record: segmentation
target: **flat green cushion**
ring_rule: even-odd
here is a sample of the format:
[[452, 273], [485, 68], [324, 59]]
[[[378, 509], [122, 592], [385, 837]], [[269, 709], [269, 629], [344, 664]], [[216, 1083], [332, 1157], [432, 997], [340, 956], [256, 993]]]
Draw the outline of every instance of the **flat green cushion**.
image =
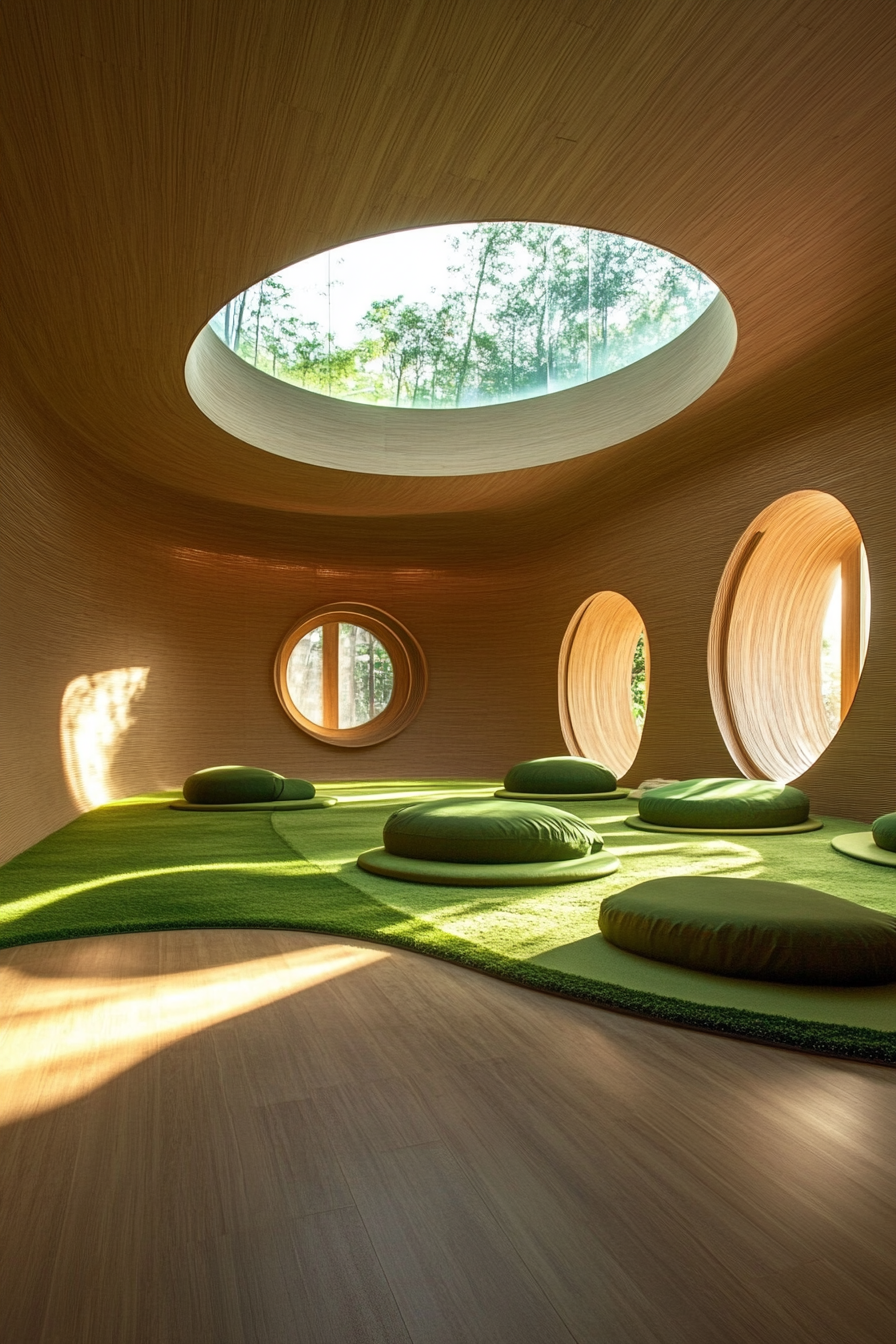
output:
[[639, 815], [643, 820], [658, 825], [704, 829], [745, 829], [795, 825], [808, 820], [810, 799], [799, 789], [774, 782], [741, 779], [708, 778], [688, 780], [662, 786], [646, 792], [638, 802]]
[[608, 897], [601, 905], [598, 924], [605, 939], [621, 948], [652, 959], [715, 974], [766, 981], [819, 985], [870, 985], [896, 981], [896, 917], [817, 890], [784, 882], [703, 876], [655, 878]]
[[182, 792], [186, 801], [193, 804], [212, 805], [248, 803], [264, 803], [282, 800], [299, 800], [313, 798], [315, 794], [314, 786], [305, 780], [287, 779], [275, 772], [259, 768], [236, 766], [221, 766], [194, 772], [184, 783]]
[[553, 794], [584, 794], [613, 792], [617, 786], [616, 776], [605, 766], [589, 759], [567, 756], [559, 756], [526, 761], [513, 767], [505, 777], [504, 788], [510, 793]]
[[491, 799], [477, 800], [450, 798], [411, 805], [394, 812], [383, 827], [383, 845], [389, 853], [409, 858], [470, 864], [542, 863], [582, 858], [601, 849], [603, 841], [584, 821], [555, 807], [526, 802], [513, 802]]
[[896, 812], [882, 815], [872, 824], [872, 835], [875, 843], [879, 848], [889, 851], [896, 851]]

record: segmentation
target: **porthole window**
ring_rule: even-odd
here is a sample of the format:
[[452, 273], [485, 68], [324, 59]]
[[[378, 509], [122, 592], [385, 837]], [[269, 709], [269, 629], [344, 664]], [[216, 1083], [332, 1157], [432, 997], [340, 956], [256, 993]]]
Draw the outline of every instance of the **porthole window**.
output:
[[711, 626], [708, 655], [710, 687], [717, 720], [732, 757], [747, 777], [792, 780], [809, 768], [830, 743], [847, 714], [857, 688], [868, 642], [871, 596], [867, 559], [858, 525], [844, 505], [830, 494], [808, 489], [788, 495], [768, 506], [742, 535], [729, 560], [718, 591]]
[[592, 596], [580, 606], [569, 625], [561, 649], [559, 672], [559, 702], [562, 732], [571, 753], [601, 761], [620, 776], [628, 770], [636, 757], [647, 710], [650, 665], [649, 644], [642, 618], [632, 603], [618, 592], [605, 591]]
[[426, 666], [420, 646], [402, 624], [374, 607], [345, 605], [315, 609], [290, 630], [279, 648], [275, 666], [275, 682], [280, 701], [290, 718], [309, 735], [334, 745], [363, 746], [382, 741], [404, 729], [417, 713], [426, 691]]

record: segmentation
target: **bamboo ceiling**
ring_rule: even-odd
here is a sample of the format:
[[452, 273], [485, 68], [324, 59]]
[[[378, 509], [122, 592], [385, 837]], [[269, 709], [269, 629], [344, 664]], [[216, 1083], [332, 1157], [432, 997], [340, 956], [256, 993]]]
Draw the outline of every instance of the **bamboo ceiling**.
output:
[[[178, 490], [268, 509], [327, 515], [507, 514], [571, 518], [584, 496], [608, 498], [697, 467], [713, 454], [751, 449], [771, 427], [872, 404], [886, 389], [892, 276], [893, 8], [883, 0], [853, 3], [707, 0], [555, 0], [449, 0], [439, 5], [401, 0], [267, 0], [227, 6], [212, 1], [16, 0], [8, 10], [4, 60], [10, 148], [6, 173], [5, 338], [16, 381], [79, 439], [113, 462]], [[631, 234], [684, 256], [709, 274], [730, 298], [739, 326], [739, 348], [720, 382], [676, 419], [625, 445], [570, 462], [489, 476], [431, 479], [370, 477], [282, 460], [241, 443], [204, 418], [186, 392], [183, 369], [189, 345], [209, 317], [236, 291], [302, 257], [352, 239], [400, 228], [481, 218], [554, 220]]]

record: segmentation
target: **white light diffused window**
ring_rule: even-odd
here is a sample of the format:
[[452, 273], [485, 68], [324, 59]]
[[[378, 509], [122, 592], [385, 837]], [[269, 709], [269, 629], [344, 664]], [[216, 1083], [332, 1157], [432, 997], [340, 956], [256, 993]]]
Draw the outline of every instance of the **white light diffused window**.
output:
[[368, 631], [356, 625], [344, 622], [320, 625], [299, 639], [288, 660], [286, 674], [288, 691], [296, 707], [305, 718], [323, 727], [350, 729], [369, 722], [383, 712], [391, 700], [393, 688], [393, 671], [391, 659], [383, 644]]

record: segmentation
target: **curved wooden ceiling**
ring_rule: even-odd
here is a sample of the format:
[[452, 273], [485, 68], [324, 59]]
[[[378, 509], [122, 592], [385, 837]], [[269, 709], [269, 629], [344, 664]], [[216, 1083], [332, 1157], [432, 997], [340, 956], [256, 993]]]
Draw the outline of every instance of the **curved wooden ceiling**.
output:
[[[745, 449], [775, 423], [806, 421], [880, 398], [887, 384], [892, 270], [893, 9], [885, 0], [830, 1], [592, 0], [448, 0], [444, 3], [258, 0], [231, 7], [185, 0], [80, 0], [77, 6], [34, 0], [7, 11], [6, 72], [8, 134], [5, 344], [16, 379], [76, 436], [130, 471], [194, 494], [295, 513], [387, 515], [568, 508], [632, 474], [691, 469], [713, 451]], [[712, 276], [732, 302], [741, 334], [737, 353], [719, 383], [674, 420], [627, 445], [565, 463], [488, 476], [432, 479], [370, 476], [307, 466], [252, 449], [205, 420], [185, 390], [184, 361], [191, 342], [212, 313], [244, 286], [322, 248], [389, 230], [477, 218], [556, 220], [633, 235], [683, 255]]]

